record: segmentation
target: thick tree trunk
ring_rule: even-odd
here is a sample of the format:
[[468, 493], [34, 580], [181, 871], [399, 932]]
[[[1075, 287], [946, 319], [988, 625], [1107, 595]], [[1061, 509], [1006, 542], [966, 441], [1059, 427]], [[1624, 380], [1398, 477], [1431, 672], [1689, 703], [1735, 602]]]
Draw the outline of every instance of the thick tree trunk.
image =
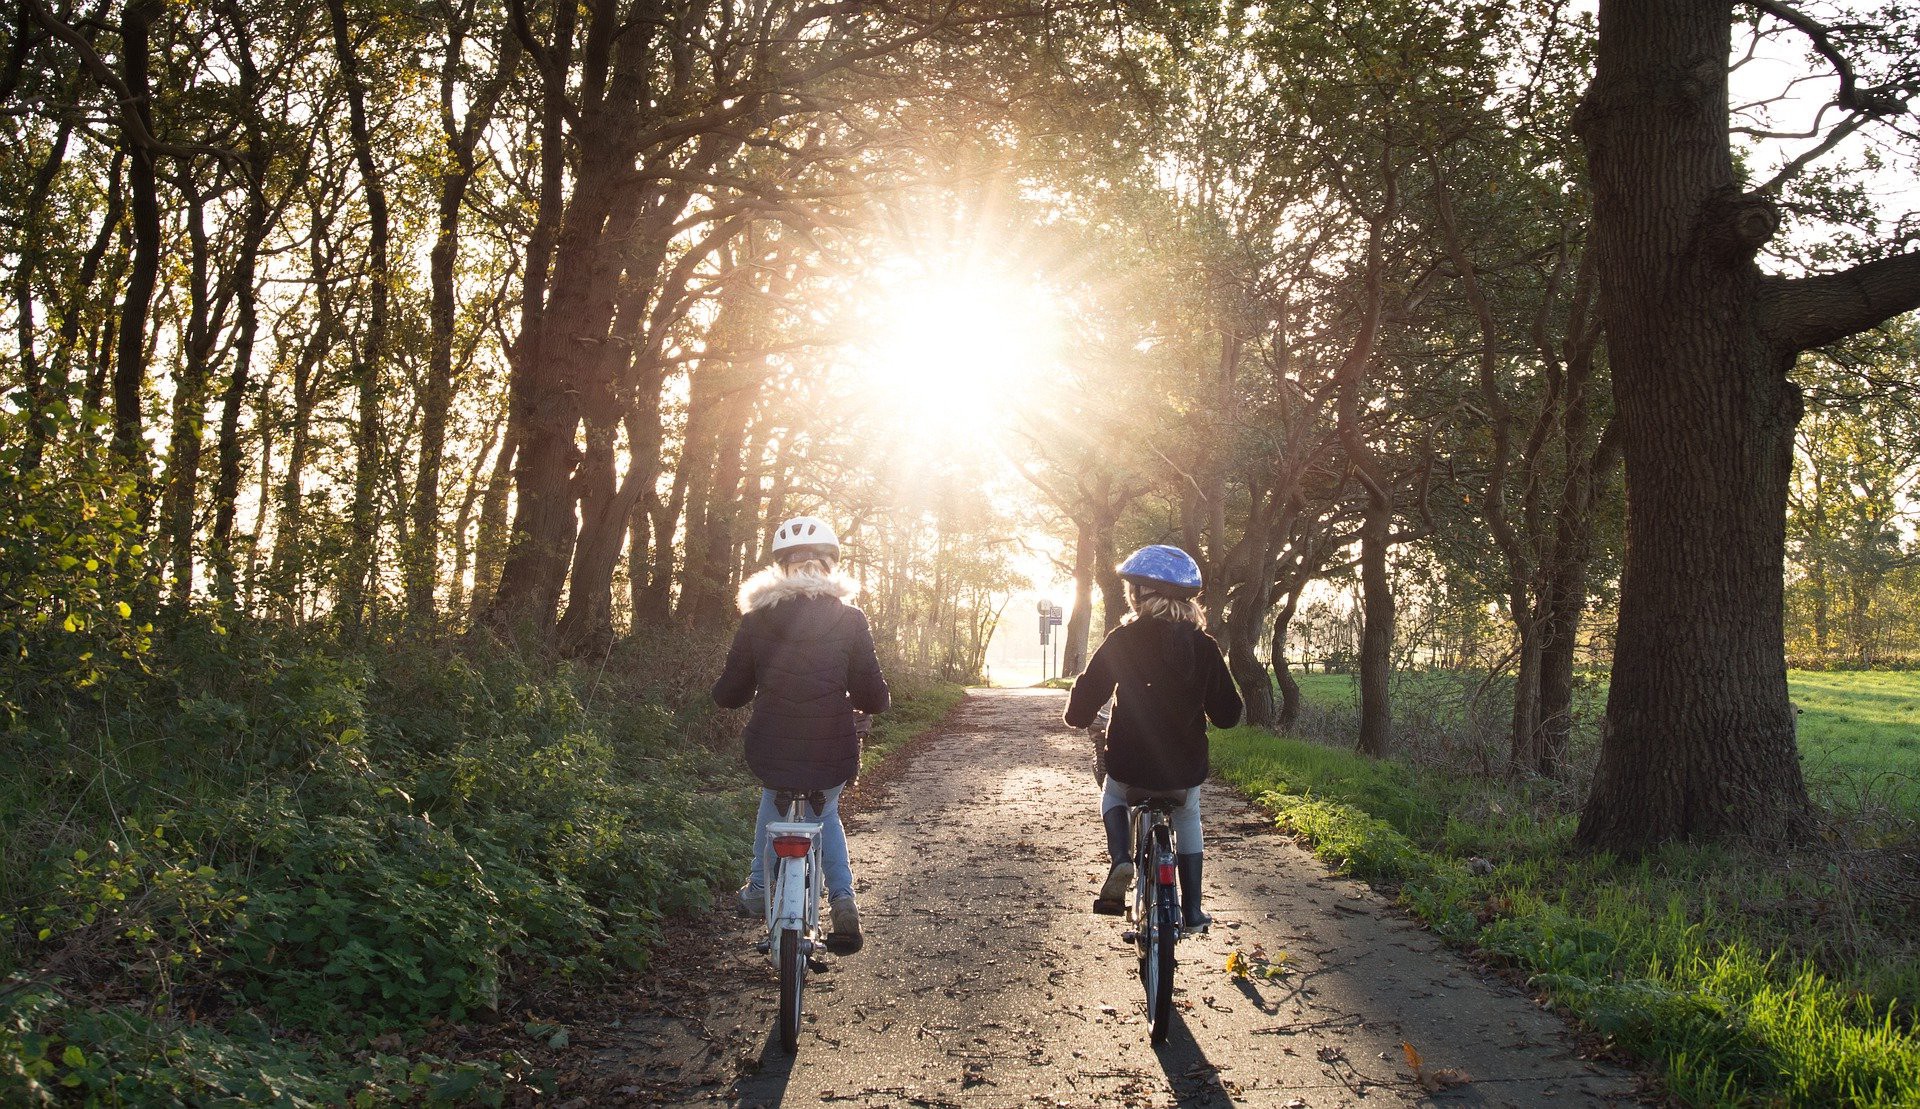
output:
[[1102, 518], [1095, 550], [1094, 579], [1101, 596], [1103, 636], [1111, 634], [1120, 624], [1128, 612], [1124, 592], [1124, 584], [1117, 571], [1118, 555], [1115, 544], [1118, 508], [1114, 515]]
[[1796, 754], [1782, 639], [1785, 504], [1801, 397], [1787, 378], [1795, 354], [1765, 339], [1763, 282], [1752, 255], [1776, 227], [1770, 207], [1740, 196], [1728, 150], [1726, 65], [1730, 44], [1728, 3], [1606, 0], [1601, 7], [1598, 69], [1581, 116], [1595, 190], [1595, 229], [1602, 299], [1627, 474], [1628, 518], [1618, 633], [1599, 764], [1576, 838], [1582, 848], [1631, 853], [1680, 837], [1738, 836], [1777, 842], [1797, 838], [1810, 828], [1810, 805]]
[[636, 611], [647, 624], [666, 624], [671, 618], [674, 545], [686, 499], [685, 451], [682, 447], [682, 466], [677, 467], [669, 496], [662, 502], [652, 490], [647, 493], [653, 538], [652, 563], [647, 586], [640, 601], [636, 602]]
[[1515, 621], [1519, 640], [1514, 693], [1509, 736], [1510, 748], [1507, 773], [1511, 776], [1530, 776], [1542, 762], [1540, 722], [1545, 629], [1543, 618], [1536, 614], [1523, 614]]
[[1566, 757], [1571, 735], [1575, 663], [1581, 622], [1585, 607], [1587, 565], [1585, 560], [1561, 560], [1549, 589], [1549, 613], [1541, 652], [1538, 703], [1538, 761], [1534, 770], [1543, 777], [1558, 778], [1566, 773]]
[[1267, 668], [1258, 657], [1256, 647], [1262, 623], [1251, 618], [1242, 619], [1230, 616], [1227, 631], [1227, 659], [1232, 676], [1241, 693], [1245, 706], [1243, 723], [1271, 728], [1277, 720], [1275, 699]]
[[1356, 750], [1376, 758], [1386, 757], [1391, 749], [1390, 673], [1396, 604], [1387, 573], [1387, 551], [1390, 539], [1391, 505], [1385, 498], [1370, 495], [1360, 534], [1363, 623], [1360, 650], [1360, 724]]
[[1276, 729], [1283, 731], [1290, 730], [1297, 724], [1301, 707], [1302, 697], [1300, 686], [1292, 674], [1287, 659], [1288, 628], [1297, 610], [1299, 593], [1297, 589], [1289, 593], [1286, 601], [1274, 616], [1271, 654], [1274, 679], [1278, 687], [1280, 700], [1275, 722]]
[[649, 374], [651, 386], [644, 390], [626, 421], [629, 470], [610, 498], [582, 501], [582, 529], [574, 556], [567, 610], [558, 627], [558, 646], [565, 653], [580, 655], [603, 654], [614, 643], [612, 578], [643, 491], [652, 489], [660, 473], [658, 415], [662, 371], [657, 368]]
[[1088, 650], [1091, 624], [1091, 597], [1098, 547], [1095, 526], [1085, 519], [1077, 521], [1074, 572], [1074, 597], [1067, 619], [1061, 653], [1061, 676], [1076, 676], [1084, 670], [1089, 656]]

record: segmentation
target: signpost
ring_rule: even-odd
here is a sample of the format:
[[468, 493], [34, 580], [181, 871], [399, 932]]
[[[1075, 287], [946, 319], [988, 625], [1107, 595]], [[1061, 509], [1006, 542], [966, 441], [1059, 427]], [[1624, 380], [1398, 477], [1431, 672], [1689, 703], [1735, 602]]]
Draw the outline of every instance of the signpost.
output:
[[[1063, 622], [1064, 608], [1043, 597], [1037, 602], [1039, 641], [1042, 651], [1043, 681], [1053, 676], [1059, 676], [1058, 641], [1051, 630]], [[1049, 647], [1052, 647], [1052, 662], [1049, 666]]]

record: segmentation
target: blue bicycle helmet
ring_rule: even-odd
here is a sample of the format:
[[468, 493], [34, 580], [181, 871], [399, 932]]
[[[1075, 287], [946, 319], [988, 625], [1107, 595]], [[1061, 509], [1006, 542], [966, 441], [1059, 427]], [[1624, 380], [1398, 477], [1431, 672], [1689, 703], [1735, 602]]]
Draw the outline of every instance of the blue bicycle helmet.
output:
[[1157, 544], [1141, 548], [1129, 556], [1117, 569], [1120, 578], [1144, 588], [1178, 597], [1195, 597], [1202, 589], [1202, 578], [1199, 566], [1189, 554], [1178, 547]]

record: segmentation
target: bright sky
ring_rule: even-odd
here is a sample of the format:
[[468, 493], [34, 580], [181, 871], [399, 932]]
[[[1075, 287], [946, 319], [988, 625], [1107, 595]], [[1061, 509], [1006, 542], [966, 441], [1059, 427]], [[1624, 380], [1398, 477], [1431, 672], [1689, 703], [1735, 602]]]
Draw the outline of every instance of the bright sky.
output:
[[[1020, 414], [1033, 406], [1047, 404], [1048, 386], [1062, 376], [1064, 305], [1054, 292], [976, 248], [963, 251], [931, 250], [887, 256], [869, 269], [852, 308], [859, 327], [844, 353], [844, 365], [884, 421], [901, 432], [908, 449], [961, 452], [1004, 465], [1006, 479], [996, 496], [1011, 515], [1020, 516], [1020, 502], [1038, 494], [1013, 468], [1020, 447], [1009, 433]], [[1037, 601], [1070, 604], [1073, 588], [1055, 561], [1065, 557], [1065, 543], [1036, 529], [1021, 536], [1023, 550], [1013, 557], [1015, 572], [1030, 585], [1010, 597], [987, 654], [994, 684], [1025, 685], [1040, 681], [1044, 666], [1039, 645]]]
[[875, 400], [891, 409], [895, 419], [946, 446], [993, 453], [1022, 405], [1038, 403], [1042, 386], [1059, 375], [1062, 305], [1050, 291], [981, 259], [934, 255], [930, 257], [892, 256], [875, 265], [865, 283], [860, 333], [847, 351], [848, 366]]

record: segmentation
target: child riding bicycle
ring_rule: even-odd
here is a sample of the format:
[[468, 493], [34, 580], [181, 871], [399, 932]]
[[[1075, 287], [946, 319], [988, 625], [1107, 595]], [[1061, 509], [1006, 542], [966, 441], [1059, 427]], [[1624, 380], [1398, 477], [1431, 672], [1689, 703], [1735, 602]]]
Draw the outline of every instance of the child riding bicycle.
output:
[[741, 911], [753, 917], [765, 912], [767, 823], [784, 819], [776, 804], [776, 790], [821, 791], [825, 804], [814, 814], [821, 822], [821, 856], [832, 918], [828, 947], [843, 954], [858, 950], [863, 942], [846, 837], [838, 809], [839, 794], [858, 772], [861, 746], [855, 715], [888, 710], [891, 700], [864, 612], [849, 603], [858, 586], [836, 568], [841, 547], [831, 527], [819, 518], [804, 516], [786, 521], [776, 530], [772, 547], [775, 563], [743, 583], [738, 598], [743, 617], [711, 696], [721, 708], [754, 707], [743, 736], [747, 766], [762, 784], [754, 854], [747, 883], [737, 892]]
[[1198, 788], [1209, 772], [1206, 721], [1225, 728], [1238, 722], [1243, 705], [1216, 642], [1204, 630], [1204, 613], [1197, 600], [1202, 586], [1200, 568], [1183, 549], [1155, 544], [1137, 550], [1118, 567], [1131, 612], [1106, 639], [1073, 685], [1065, 715], [1066, 724], [1078, 728], [1090, 726], [1105, 703], [1117, 693], [1106, 735], [1106, 779], [1100, 803], [1111, 866], [1094, 907], [1099, 913], [1121, 913], [1132, 878], [1127, 805], [1153, 794], [1179, 794], [1181, 804], [1172, 816], [1183, 919], [1188, 928], [1205, 928], [1211, 919], [1202, 911], [1202, 839]]

